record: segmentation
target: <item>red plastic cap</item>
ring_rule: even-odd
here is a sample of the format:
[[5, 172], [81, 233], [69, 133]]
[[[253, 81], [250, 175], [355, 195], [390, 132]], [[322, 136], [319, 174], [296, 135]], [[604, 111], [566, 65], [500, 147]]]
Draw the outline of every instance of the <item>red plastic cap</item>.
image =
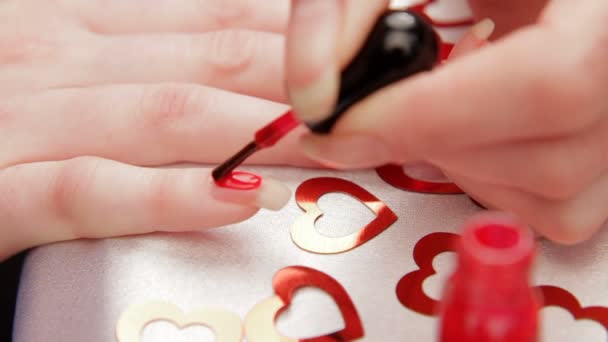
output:
[[473, 217], [464, 224], [462, 234], [458, 247], [458, 263], [455, 271], [446, 285], [441, 305], [441, 324], [440, 341], [495, 342], [529, 342], [536, 341], [538, 337], [538, 311], [540, 307], [540, 298], [529, 282], [535, 248], [534, 236], [531, 230], [514, 216], [498, 212], [484, 212]]
[[459, 249], [459, 272], [467, 272], [469, 277], [481, 277], [499, 287], [510, 284], [499, 284], [500, 280], [519, 278], [527, 279], [535, 252], [535, 242], [533, 233], [526, 225], [514, 216], [505, 213], [495, 212], [485, 212], [472, 218], [464, 224]]

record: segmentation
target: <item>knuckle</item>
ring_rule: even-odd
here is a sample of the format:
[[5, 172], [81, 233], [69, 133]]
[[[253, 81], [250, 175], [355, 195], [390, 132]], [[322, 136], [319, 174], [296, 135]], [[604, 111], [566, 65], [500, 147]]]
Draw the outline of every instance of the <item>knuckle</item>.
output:
[[529, 77], [527, 85], [524, 90], [527, 104], [532, 107], [532, 111], [535, 115], [536, 122], [541, 125], [549, 124], [554, 128], [554, 133], [575, 132], [586, 128], [597, 120], [596, 112], [590, 109], [592, 91], [587, 77], [582, 77], [573, 70], [580, 70], [565, 66], [559, 70], [551, 73], [545, 72]]
[[[608, 72], [608, 67], [605, 62], [608, 57], [608, 7], [597, 2], [594, 9], [590, 6], [589, 8], [590, 12], [589, 19], [585, 26], [577, 26], [583, 29], [585, 34], [583, 42], [588, 41], [586, 50], [587, 61], [591, 63], [586, 65], [590, 66], [590, 71], [598, 72], [599, 71], [603, 71], [603, 75], [606, 76]], [[580, 38], [579, 34], [576, 38]]]
[[8, 125], [15, 119], [19, 117], [18, 116], [13, 109], [14, 106], [8, 99], [0, 97], [0, 128], [4, 128], [9, 126]]
[[170, 223], [169, 214], [174, 206], [174, 203], [176, 199], [175, 192], [178, 180], [170, 170], [165, 172], [160, 172], [150, 177], [149, 188], [147, 194], [144, 199], [144, 206], [152, 217], [152, 221], [156, 224], [164, 225]]
[[4, 65], [12, 65], [32, 62], [33, 60], [48, 59], [52, 56], [54, 51], [60, 51], [60, 49], [56, 48], [56, 44], [40, 36], [11, 32], [11, 33], [0, 36], [0, 63]]
[[23, 224], [22, 220], [19, 216], [20, 208], [20, 189], [19, 174], [18, 170], [20, 166], [18, 166], [6, 169], [0, 169], [0, 186], [2, 190], [0, 193], [0, 228], [5, 225], [8, 226], [14, 226], [16, 227]]
[[169, 130], [173, 130], [177, 127], [187, 125], [189, 117], [197, 115], [206, 111], [207, 103], [206, 97], [199, 91], [192, 87], [171, 85], [142, 91], [138, 111], [145, 128], [151, 128], [162, 131]]
[[228, 72], [237, 73], [247, 68], [252, 62], [255, 51], [258, 45], [258, 36], [255, 32], [242, 30], [225, 30], [208, 33], [207, 40], [208, 50], [204, 53], [207, 59], [217, 71], [223, 74]]
[[[555, 91], [553, 98], [553, 108], [563, 114], [558, 119], [571, 124], [574, 131], [588, 128], [599, 120], [601, 112], [599, 106], [605, 105], [605, 90], [608, 85], [608, 67], [605, 62], [608, 58], [608, 49], [604, 46], [600, 48], [597, 43], [587, 44], [582, 43], [583, 47], [571, 54], [571, 57], [565, 58], [563, 66], [557, 75], [553, 74], [551, 77]], [[593, 41], [602, 41], [602, 39], [595, 37]], [[600, 44], [608, 44], [607, 39]]]
[[[581, 70], [577, 73], [584, 83], [585, 88], [588, 92], [588, 98], [594, 103], [599, 103], [608, 106], [606, 100], [606, 90], [608, 87], [608, 65], [606, 62], [608, 59], [608, 29], [594, 35], [592, 42], [582, 55], [578, 65], [575, 70]], [[607, 106], [603, 108], [608, 110]]]
[[[582, 53], [577, 51], [568, 54], [564, 54], [550, 63], [550, 69], [541, 65], [532, 70], [528, 70], [525, 76], [527, 85], [522, 90], [526, 105], [531, 107], [537, 124], [542, 125], [550, 124], [554, 131], [558, 133], [579, 131], [587, 128], [598, 119], [597, 111], [591, 107], [598, 102], [594, 99], [598, 85], [596, 79], [597, 72], [585, 72], [585, 67], [579, 64], [587, 64]], [[556, 44], [563, 44], [563, 37], [556, 42], [547, 42], [552, 46]]]
[[5, 36], [0, 38], [0, 51], [3, 51], [0, 55], [0, 63], [5, 64], [16, 64], [27, 61], [29, 59], [28, 52], [26, 47], [28, 43], [26, 39], [22, 37], [17, 37]]
[[205, 8], [205, 11], [211, 12], [217, 27], [230, 27], [238, 25], [243, 21], [244, 21], [251, 16], [254, 8], [254, 3], [250, 0], [216, 0], [212, 2], [205, 1], [205, 5], [200, 8]]
[[571, 198], [579, 192], [580, 185], [577, 179], [577, 167], [563, 160], [563, 158], [552, 158], [545, 161], [547, 166], [544, 173], [539, 176], [541, 180], [540, 184], [542, 184], [541, 191], [543, 197], [553, 200], [566, 200]]
[[49, 197], [51, 212], [60, 222], [72, 223], [72, 226], [79, 226], [75, 223], [83, 223], [85, 220], [82, 213], [80, 204], [85, 194], [90, 193], [100, 161], [101, 160], [91, 157], [78, 157], [65, 162], [62, 166], [57, 169], [56, 174], [49, 190]]

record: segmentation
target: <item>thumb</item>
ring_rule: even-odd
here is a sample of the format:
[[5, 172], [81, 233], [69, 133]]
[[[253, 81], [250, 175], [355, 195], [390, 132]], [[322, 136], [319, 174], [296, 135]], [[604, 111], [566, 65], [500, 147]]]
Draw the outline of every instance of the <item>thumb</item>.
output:
[[301, 120], [308, 122], [320, 122], [329, 115], [337, 98], [340, 72], [355, 55], [378, 16], [388, 7], [388, 0], [293, 0], [289, 25], [287, 33], [286, 60], [286, 74], [288, 91], [290, 102]]

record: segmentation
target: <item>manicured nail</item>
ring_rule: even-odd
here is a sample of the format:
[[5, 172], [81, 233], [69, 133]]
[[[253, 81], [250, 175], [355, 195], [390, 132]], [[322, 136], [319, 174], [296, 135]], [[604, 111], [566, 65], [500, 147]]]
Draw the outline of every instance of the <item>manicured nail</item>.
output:
[[487, 40], [492, 34], [495, 28], [495, 24], [491, 19], [487, 18], [486, 18], [475, 24], [470, 30], [471, 33], [481, 40]]
[[329, 115], [338, 92], [339, 73], [337, 63], [337, 54], [338, 38], [341, 26], [340, 9], [340, 2], [335, 0], [295, 0], [292, 4], [290, 23], [287, 37], [286, 60], [287, 81], [289, 93], [289, 100], [301, 120], [310, 123], [314, 123], [320, 121]]
[[211, 188], [211, 195], [220, 201], [262, 208], [277, 211], [283, 208], [288, 202], [291, 197], [291, 190], [284, 184], [276, 180], [268, 178], [263, 179], [259, 176], [248, 172], [239, 171], [235, 171], [217, 182], [212, 179], [210, 181], [216, 183]]
[[414, 162], [403, 165], [403, 169], [408, 176], [421, 180], [433, 182], [449, 182], [449, 180], [441, 170], [437, 167], [428, 163], [424, 162]]
[[304, 152], [307, 156], [329, 167], [340, 169], [354, 169], [375, 167], [395, 161], [395, 154], [391, 153], [390, 147], [384, 142], [377, 138], [368, 135], [352, 134], [329, 136], [308, 135], [303, 137], [301, 141], [301, 145]]

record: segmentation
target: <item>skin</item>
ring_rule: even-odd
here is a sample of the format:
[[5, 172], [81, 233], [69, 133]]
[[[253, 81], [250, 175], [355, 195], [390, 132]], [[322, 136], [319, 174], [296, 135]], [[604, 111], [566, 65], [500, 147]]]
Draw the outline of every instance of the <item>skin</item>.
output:
[[[284, 45], [289, 9], [287, 1], [159, 0], [152, 7], [147, 0], [120, 1], [90, 0], [5, 0], [0, 2], [0, 220], [0, 261], [29, 247], [73, 239], [110, 237], [162, 231], [180, 231], [217, 227], [247, 219], [259, 210], [261, 197], [218, 191], [210, 181], [210, 169], [198, 165], [202, 163], [217, 164], [252, 138], [254, 130], [287, 110], [283, 66]], [[258, 154], [250, 161], [261, 164], [315, 165], [296, 150], [297, 133], [270, 151]], [[282, 190], [275, 184], [261, 188], [271, 191]], [[168, 167], [179, 162], [189, 163], [178, 167]]]
[[[589, 239], [605, 224], [608, 217], [608, 105], [606, 94], [608, 84], [608, 2], [592, 0], [573, 1], [487, 0], [470, 0], [476, 19], [491, 18], [497, 27], [490, 43], [441, 67], [390, 86], [361, 102], [342, 117], [329, 137], [308, 135], [302, 138], [302, 147], [309, 157], [329, 165], [345, 169], [368, 168], [391, 162], [427, 162], [440, 168], [451, 179], [472, 196], [489, 207], [515, 213], [548, 239], [565, 244], [573, 244]], [[317, 119], [327, 114], [335, 98], [337, 83], [335, 67], [342, 67], [357, 48], [375, 18], [387, 5], [381, 1], [348, 0], [293, 0], [290, 26], [288, 30], [286, 72], [290, 96], [302, 120]], [[336, 47], [334, 37], [327, 37], [327, 32], [338, 32], [342, 44]], [[307, 50], [315, 53], [310, 57], [297, 53]], [[310, 25], [306, 18], [315, 18], [316, 25]], [[314, 43], [315, 51], [305, 45]]]
[[[259, 211], [259, 198], [218, 192], [209, 181], [209, 169], [198, 164], [217, 164], [249, 140], [254, 130], [288, 109], [284, 80], [288, 79], [289, 97], [296, 108], [329, 100], [321, 96], [302, 96], [302, 89], [316, 81], [326, 66], [340, 67], [355, 53], [364, 31], [386, 3], [354, 0], [350, 7], [337, 7], [297, 18], [297, 2], [290, 19], [288, 1], [162, 0], [150, 7], [147, 1], [58, 0], [5, 0], [0, 3], [0, 134], [4, 138], [0, 148], [0, 261], [26, 248], [67, 240], [143, 234], [155, 231], [181, 231], [217, 227], [247, 219]], [[589, 1], [575, 7], [592, 19], [565, 27], [559, 39], [548, 39], [559, 17], [572, 15], [567, 5], [555, 5], [543, 15], [543, 29], [508, 34], [520, 25], [523, 12], [534, 22], [538, 16], [524, 0], [512, 1], [519, 15], [505, 16], [499, 0], [471, 2], [478, 18], [492, 16], [498, 24], [494, 39], [504, 36], [508, 39], [480, 53], [466, 53], [485, 45], [468, 35], [458, 47], [448, 68], [390, 88], [356, 108], [340, 122], [336, 132], [384, 133], [384, 127], [404, 127], [420, 133], [407, 141], [389, 141], [395, 159], [432, 161], [472, 194], [486, 203], [520, 212], [537, 223], [538, 229], [565, 241], [562, 233], [573, 224], [588, 237], [604, 218], [588, 213], [602, 213], [606, 193], [592, 174], [600, 174], [607, 148], [596, 140], [603, 134], [599, 113], [605, 113], [605, 105], [598, 109], [596, 78], [606, 79], [603, 66], [605, 46], [594, 39], [604, 23], [602, 5], [591, 6]], [[520, 45], [533, 45], [525, 56], [533, 61], [548, 51], [562, 51], [565, 37], [588, 37], [565, 55], [548, 64], [541, 59], [539, 71], [518, 80], [506, 75], [493, 75], [509, 81], [510, 89], [530, 90], [529, 77], [534, 76], [533, 93], [547, 99], [555, 96], [555, 70], [572, 84], [556, 93], [561, 96], [576, 86], [581, 89], [553, 104], [547, 102], [530, 109], [531, 98], [499, 90], [491, 81], [469, 76], [499, 73], [501, 65], [514, 66], [499, 55], [510, 51], [525, 52]], [[269, 151], [264, 151], [251, 158], [250, 163], [316, 166], [324, 158], [298, 146], [299, 131]], [[483, 127], [480, 114], [465, 107], [470, 102], [481, 108], [488, 91], [504, 104], [503, 111], [491, 106], [503, 127]], [[550, 153], [543, 147], [547, 140], [538, 127], [549, 130], [544, 112], [556, 115], [562, 128]], [[358, 127], [357, 111], [365, 111], [365, 105], [380, 109], [387, 115], [376, 120], [380, 126]], [[414, 112], [430, 114], [417, 116], [394, 115], [390, 109], [402, 106], [406, 94], [421, 98]], [[453, 115], [444, 123], [443, 107], [425, 105], [439, 95], [462, 113], [469, 109], [470, 116]], [[583, 60], [596, 67], [590, 77], [555, 66]], [[504, 124], [530, 126], [528, 141], [512, 142]], [[566, 166], [542, 178], [544, 185], [526, 178], [526, 170], [541, 172], [545, 164]], [[475, 124], [500, 139], [493, 142], [467, 128]], [[574, 150], [577, 163], [563, 157], [562, 149]], [[326, 40], [319, 43], [313, 27], [321, 27]], [[439, 147], [442, 140], [455, 146], [449, 153]], [[444, 128], [464, 126], [468, 134]], [[344, 24], [338, 28], [327, 27], [331, 20]], [[563, 110], [563, 106], [577, 109], [578, 116]], [[588, 153], [579, 153], [581, 145], [592, 146]], [[338, 41], [331, 32], [347, 31]], [[331, 152], [329, 141], [317, 143]], [[315, 137], [308, 137], [303, 142], [314, 143]], [[515, 64], [525, 76], [525, 67]], [[318, 25], [307, 25], [311, 17]], [[519, 150], [531, 154], [524, 159]], [[546, 112], [540, 106], [552, 106]]]

